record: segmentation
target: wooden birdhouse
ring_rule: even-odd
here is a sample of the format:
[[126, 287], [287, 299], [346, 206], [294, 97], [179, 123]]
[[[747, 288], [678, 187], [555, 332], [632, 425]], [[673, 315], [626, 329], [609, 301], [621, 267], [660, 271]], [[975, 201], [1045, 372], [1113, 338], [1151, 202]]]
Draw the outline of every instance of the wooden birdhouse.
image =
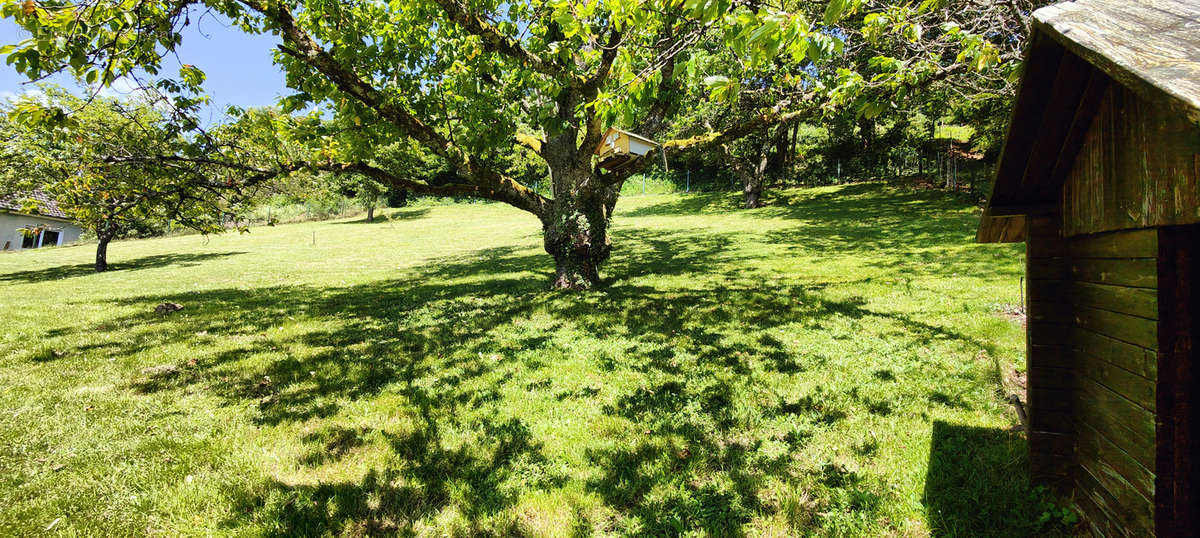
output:
[[613, 128], [610, 128], [605, 134], [594, 152], [600, 159], [599, 167], [609, 170], [618, 169], [629, 164], [638, 158], [646, 155], [659, 146], [656, 142], [633, 133]]

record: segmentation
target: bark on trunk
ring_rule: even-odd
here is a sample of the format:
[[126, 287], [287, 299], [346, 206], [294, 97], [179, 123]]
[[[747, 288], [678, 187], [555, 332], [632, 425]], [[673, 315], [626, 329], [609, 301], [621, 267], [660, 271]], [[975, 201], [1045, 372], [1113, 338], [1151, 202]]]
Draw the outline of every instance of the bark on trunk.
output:
[[374, 213], [375, 209], [373, 206], [367, 208], [367, 214], [366, 219], [368, 223], [370, 223], [374, 221]]
[[549, 211], [542, 218], [545, 250], [554, 258], [556, 267], [552, 288], [558, 289], [587, 289], [600, 284], [599, 270], [610, 254], [611, 242], [607, 232], [611, 206], [616, 194], [599, 186], [599, 179], [588, 166], [590, 162], [564, 150], [562, 159], [548, 158], [555, 198]]
[[768, 154], [764, 148], [759, 154], [757, 162], [750, 166], [742, 166], [739, 171], [743, 181], [744, 209], [754, 209], [762, 206], [762, 195], [765, 176], [769, 162], [769, 158]]
[[98, 241], [95, 260], [95, 272], [104, 272], [108, 270], [107, 253], [107, 248], [112, 238], [112, 235], [102, 234], [98, 236]]
[[762, 183], [761, 177], [749, 179], [744, 186], [744, 209], [753, 209], [761, 207]]
[[607, 233], [608, 223], [608, 212], [602, 200], [586, 198], [571, 200], [556, 200], [550, 216], [543, 224], [545, 249], [555, 260], [556, 270], [552, 286], [557, 289], [587, 289], [600, 284], [599, 269], [608, 258], [611, 250], [611, 242]]

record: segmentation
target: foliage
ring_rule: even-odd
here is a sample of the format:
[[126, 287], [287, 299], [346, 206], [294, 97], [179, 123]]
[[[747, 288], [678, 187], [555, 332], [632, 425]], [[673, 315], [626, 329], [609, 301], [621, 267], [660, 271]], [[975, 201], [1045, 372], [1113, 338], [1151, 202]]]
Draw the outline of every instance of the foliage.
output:
[[[39, 201], [27, 195], [39, 190], [50, 196], [65, 214], [100, 238], [96, 269], [104, 270], [103, 250], [109, 240], [126, 234], [160, 229], [169, 222], [208, 233], [223, 231], [220, 216], [236, 202], [222, 182], [195, 169], [182, 169], [167, 160], [135, 165], [125, 163], [146, 155], [171, 154], [188, 143], [173, 131], [169, 121], [152, 104], [135, 99], [127, 101], [98, 97], [87, 103], [57, 87], [43, 86], [41, 95], [28, 95], [3, 107], [0, 134], [7, 142], [0, 157], [3, 191], [21, 194], [35, 212]], [[60, 117], [65, 121], [39, 121], [37, 117]]]
[[1056, 498], [1056, 494], [1045, 487], [1040, 485], [1033, 488], [1029, 494], [1038, 501], [1037, 510], [1041, 510], [1035, 524], [1043, 532], [1058, 530], [1063, 531], [1069, 531], [1077, 527], [1080, 522], [1078, 514], [1071, 507], [1069, 503], [1063, 503], [1061, 499]]
[[[755, 206], [766, 175], [779, 176], [794, 159], [783, 122], [851, 114], [858, 120], [867, 168], [885, 168], [888, 159], [876, 156], [875, 122], [886, 113], [911, 114], [911, 108], [974, 102], [953, 108], [966, 118], [995, 118], [1009, 92], [1031, 2], [978, 3], [964, 0], [787, 2], [774, 6], [725, 0], [607, 1], [578, 4], [559, 0], [519, 2], [439, 0], [377, 3], [245, 0], [77, 2], [5, 0], [0, 12], [33, 34], [30, 39], [3, 49], [17, 70], [32, 78], [66, 70], [89, 83], [110, 84], [119, 77], [131, 77], [156, 91], [171, 112], [171, 129], [194, 130], [204, 76], [199, 67], [184, 65], [176, 76], [163, 73], [163, 58], [178, 46], [181, 28], [196, 14], [214, 10], [247, 32], [276, 34], [281, 42], [275, 57], [294, 93], [281, 100], [283, 114], [311, 111], [264, 130], [308, 150], [296, 155], [225, 153], [201, 136], [185, 155], [247, 176], [280, 175], [304, 169], [356, 175], [360, 190], [403, 189], [437, 196], [476, 197], [504, 202], [534, 214], [544, 225], [546, 249], [560, 265], [556, 286], [585, 287], [595, 284], [611, 250], [606, 221], [626, 180], [649, 165], [649, 158], [613, 170], [598, 165], [591, 156], [607, 126], [621, 126], [655, 139], [673, 117], [675, 134], [686, 138], [665, 141], [662, 151], [672, 153], [705, 146], [723, 149], [746, 185], [747, 206]], [[432, 183], [399, 174], [377, 163], [375, 150], [411, 140], [444, 162], [443, 181]], [[324, 125], [313, 106], [332, 112], [335, 131]]]

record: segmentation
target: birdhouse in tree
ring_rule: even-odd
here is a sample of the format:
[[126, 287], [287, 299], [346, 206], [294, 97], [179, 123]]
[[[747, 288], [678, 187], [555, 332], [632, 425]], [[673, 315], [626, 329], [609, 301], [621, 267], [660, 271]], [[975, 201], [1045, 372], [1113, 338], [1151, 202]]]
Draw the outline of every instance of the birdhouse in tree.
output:
[[594, 152], [600, 159], [599, 166], [608, 170], [618, 169], [629, 164], [638, 158], [646, 155], [659, 146], [654, 141], [632, 133], [614, 128], [609, 128]]

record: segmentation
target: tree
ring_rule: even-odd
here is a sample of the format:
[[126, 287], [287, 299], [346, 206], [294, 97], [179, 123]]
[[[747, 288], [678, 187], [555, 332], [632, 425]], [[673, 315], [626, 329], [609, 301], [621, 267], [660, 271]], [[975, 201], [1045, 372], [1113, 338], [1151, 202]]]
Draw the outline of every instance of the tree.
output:
[[[281, 100], [286, 114], [318, 104], [331, 110], [347, 130], [330, 138], [354, 142], [322, 147], [309, 157], [244, 164], [210, 151], [189, 153], [189, 158], [209, 166], [221, 160], [229, 169], [251, 175], [307, 168], [362, 175], [389, 186], [437, 196], [471, 196], [503, 202], [534, 214], [542, 224], [545, 250], [556, 260], [555, 288], [585, 288], [595, 284], [612, 248], [607, 227], [622, 184], [647, 161], [610, 171], [599, 167], [592, 154], [607, 126], [619, 126], [654, 139], [679, 107], [686, 85], [702, 78], [712, 95], [731, 95], [742, 89], [744, 80], [718, 76], [680, 76], [681, 71], [696, 70], [692, 54], [705, 47], [722, 46], [752, 75], [784, 55], [794, 67], [818, 51], [842, 52], [842, 37], [857, 32], [872, 39], [875, 31], [917, 37], [948, 1], [931, 0], [865, 6], [862, 0], [833, 0], [822, 5], [801, 4], [821, 18], [745, 0], [573, 1], [417, 0], [406, 2], [354, 2], [251, 0], [5, 0], [1, 13], [32, 33], [32, 38], [3, 50], [17, 70], [32, 78], [67, 70], [89, 83], [108, 85], [119, 77], [154, 78], [144, 84], [173, 95], [177, 124], [186, 128], [199, 100], [188, 92], [200, 86], [204, 74], [195, 66], [183, 65], [176, 79], [163, 76], [163, 59], [181, 43], [181, 30], [197, 11], [216, 10], [247, 32], [274, 34], [280, 41], [275, 59], [284, 69], [288, 86], [297, 92]], [[877, 115], [893, 96], [948, 73], [993, 67], [1002, 61], [997, 43], [1011, 40], [1010, 28], [974, 30], [945, 30], [947, 48], [918, 49], [912, 56], [886, 55], [875, 64], [893, 76], [877, 80], [850, 67], [838, 69], [833, 85], [807, 83], [803, 71], [771, 81], [813, 90], [811, 99], [822, 106], [855, 106], [861, 115]], [[402, 177], [380, 166], [370, 150], [409, 138], [442, 159], [459, 180], [433, 184]], [[662, 144], [665, 151], [724, 144], [810, 111], [771, 107], [744, 111], [733, 125]], [[503, 171], [500, 154], [515, 152], [520, 146], [545, 162], [549, 197]], [[837, 26], [844, 19], [862, 27]], [[163, 155], [180, 163], [179, 155]]]
[[[934, 123], [945, 117], [952, 117], [973, 126], [980, 149], [990, 154], [997, 152], [1003, 138], [1028, 36], [1032, 12], [1055, 0], [1008, 0], [1000, 2], [979, 2], [971, 0], [925, 0], [920, 2], [882, 2], [844, 18], [840, 27], [846, 32], [845, 64], [838, 70], [839, 84], [830, 94], [830, 100], [867, 119], [890, 119], [900, 125], [918, 111]], [[924, 142], [926, 146], [933, 138], [933, 123]], [[859, 129], [861, 135], [874, 136], [874, 130]]]
[[[158, 161], [152, 166], [127, 166], [118, 161], [148, 154], [159, 155], [171, 153], [186, 142], [168, 128], [163, 114], [145, 102], [96, 98], [86, 107], [84, 101], [56, 87], [44, 86], [42, 97], [26, 97], [3, 107], [0, 134], [7, 142], [0, 154], [0, 181], [8, 192], [45, 191], [70, 218], [93, 232], [97, 239], [95, 268], [98, 273], [109, 269], [107, 252], [110, 241], [132, 230], [170, 222], [206, 233], [223, 231], [219, 218], [222, 212], [236, 203], [231, 186], [211, 179], [194, 167], [182, 167], [167, 161]], [[61, 121], [53, 123], [48, 116], [58, 116]]]
[[[277, 59], [295, 93], [281, 102], [288, 113], [321, 102], [358, 129], [358, 136], [370, 143], [326, 151], [324, 160], [280, 163], [283, 167], [311, 167], [359, 174], [389, 185], [433, 195], [478, 197], [504, 202], [534, 214], [542, 222], [545, 250], [556, 260], [555, 288], [584, 288], [595, 284], [610, 252], [609, 218], [622, 184], [637, 167], [605, 172], [593, 162], [593, 152], [607, 126], [621, 125], [648, 137], [656, 136], [681, 95], [675, 69], [702, 39], [719, 39], [754, 64], [783, 53], [803, 57], [813, 27], [806, 18], [730, 0], [668, 1], [645, 7], [632, 0], [587, 3], [436, 0], [385, 3], [283, 2], [264, 0], [38, 2], [7, 0], [2, 13], [33, 33], [32, 39], [8, 50], [10, 63], [31, 78], [69, 69], [86, 81], [107, 84], [122, 76], [160, 75], [164, 56], [180, 43], [180, 31], [195, 10], [217, 10], [248, 32], [269, 32], [280, 37]], [[398, 177], [371, 160], [367, 149], [410, 138], [446, 161], [463, 182], [435, 186]], [[550, 196], [544, 196], [494, 167], [496, 153], [508, 151], [522, 145], [546, 163]], [[161, 79], [154, 85], [186, 84], [196, 68], [186, 65], [178, 80]]]

